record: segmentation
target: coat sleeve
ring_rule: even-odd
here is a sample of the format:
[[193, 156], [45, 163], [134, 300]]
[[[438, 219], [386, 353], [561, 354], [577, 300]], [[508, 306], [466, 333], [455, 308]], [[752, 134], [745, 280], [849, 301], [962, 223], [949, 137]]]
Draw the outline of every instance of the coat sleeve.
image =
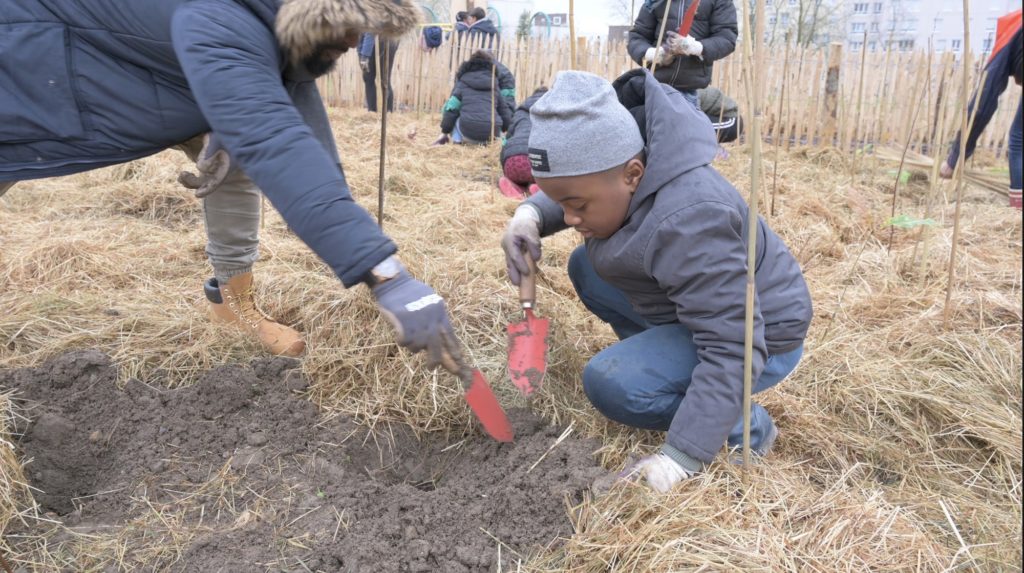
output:
[[[706, 202], [670, 214], [660, 223], [648, 246], [644, 263], [650, 274], [676, 305], [678, 321], [692, 332], [699, 362], [692, 374], [692, 381], [670, 425], [666, 444], [702, 462], [710, 462], [724, 444], [731, 429], [741, 416], [745, 335], [746, 279], [747, 258], [743, 216], [739, 211], [725, 204]], [[764, 324], [755, 292], [754, 345], [753, 379], [758, 380], [767, 358]]]
[[367, 211], [354, 202], [342, 170], [329, 151], [317, 139], [296, 108], [283, 83], [277, 45], [273, 32], [238, 4], [215, 2], [191, 2], [179, 8], [171, 23], [171, 35], [175, 51], [202, 114], [233, 157], [278, 210], [290, 228], [332, 269], [346, 286], [358, 284], [371, 268], [396, 251], [396, 246], [381, 232]]
[[451, 134], [459, 117], [462, 104], [463, 89], [461, 80], [457, 80], [450, 97], [446, 102], [442, 111], [441, 131], [445, 134]]
[[627, 49], [630, 56], [636, 63], [642, 64], [644, 56], [649, 48], [653, 47], [658, 31], [658, 19], [649, 3], [645, 2], [639, 11], [633, 26], [629, 31]]
[[[968, 114], [968, 119], [974, 116], [966, 143], [965, 154], [968, 159], [972, 156], [979, 138], [998, 109], [999, 98], [1009, 84], [1009, 78], [1013, 76], [1012, 61], [1009, 50], [1005, 50], [990, 62], [986, 69], [985, 82], [978, 93], [975, 93], [969, 105]], [[952, 143], [947, 162], [951, 167], [956, 166], [959, 158], [961, 133], [958, 131]], [[973, 113], [976, 106], [978, 113]]]
[[702, 55], [705, 62], [712, 62], [723, 58], [729, 55], [735, 50], [738, 34], [737, 15], [735, 6], [732, 0], [715, 0], [709, 23], [709, 36], [699, 39], [703, 46], [703, 51]]
[[501, 95], [506, 101], [511, 112], [516, 109], [516, 84], [514, 76], [507, 66], [498, 63], [498, 82]]
[[539, 191], [523, 202], [534, 208], [540, 217], [541, 227], [541, 236], [545, 237], [553, 234], [568, 228], [568, 225], [564, 221], [564, 211], [560, 205], [555, 201], [551, 199], [542, 191]]

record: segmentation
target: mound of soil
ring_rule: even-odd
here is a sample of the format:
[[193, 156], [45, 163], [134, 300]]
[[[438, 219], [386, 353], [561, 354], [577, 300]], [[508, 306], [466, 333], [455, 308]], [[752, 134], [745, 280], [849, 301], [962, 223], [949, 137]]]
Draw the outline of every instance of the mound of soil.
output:
[[511, 411], [517, 441], [502, 445], [481, 434], [450, 442], [429, 435], [423, 442], [399, 428], [375, 434], [343, 418], [322, 419], [316, 407], [301, 395], [306, 385], [295, 360], [275, 358], [213, 368], [193, 387], [164, 391], [131, 379], [122, 390], [116, 387], [117, 369], [102, 352], [87, 350], [64, 354], [37, 368], [0, 371], [0, 387], [13, 388], [28, 417], [18, 429], [22, 458], [38, 503], [77, 531], [109, 531], [158, 510], [175, 515], [182, 530], [194, 532], [165, 563], [151, 563], [156, 569], [182, 571], [250, 571], [455, 572], [509, 570], [517, 560], [572, 533], [564, 499], [576, 500], [604, 472], [591, 456], [598, 443], [567, 438], [537, 463], [561, 433], [526, 411]]

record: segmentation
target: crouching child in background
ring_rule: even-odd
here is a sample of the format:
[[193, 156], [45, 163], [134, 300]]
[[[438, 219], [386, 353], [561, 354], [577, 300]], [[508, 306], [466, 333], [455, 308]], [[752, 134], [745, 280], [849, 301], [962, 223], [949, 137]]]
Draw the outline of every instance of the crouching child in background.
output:
[[499, 179], [499, 188], [506, 197], [520, 199], [533, 193], [536, 188], [528, 156], [528, 145], [530, 133], [530, 108], [548, 90], [543, 86], [539, 88], [516, 109], [506, 136], [500, 157], [503, 172], [503, 176]]
[[515, 80], [508, 68], [496, 60], [488, 50], [478, 50], [459, 67], [451, 96], [444, 106], [441, 124], [442, 134], [433, 145], [443, 145], [450, 141], [456, 143], [483, 145], [498, 137], [509, 128], [515, 106]]
[[[584, 391], [595, 408], [610, 419], [634, 427], [668, 432], [662, 449], [627, 468], [627, 475], [642, 477], [661, 492], [701, 472], [725, 444], [735, 448], [742, 444], [742, 414], [748, 206], [737, 190], [710, 165], [718, 146], [709, 119], [672, 88], [659, 84], [647, 70], [636, 70], [617, 82], [621, 89], [643, 97], [644, 124], [639, 126], [608, 81], [586, 72], [560, 72], [549, 92], [532, 106], [529, 152], [533, 174], [541, 190], [518, 207], [502, 239], [511, 280], [515, 283], [528, 268], [524, 257], [541, 258], [540, 238], [573, 226], [586, 242], [570, 255], [568, 274], [585, 307], [611, 326], [621, 340], [593, 356], [582, 374]], [[797, 367], [812, 314], [810, 295], [799, 266], [780, 238], [760, 219], [758, 232], [753, 352], [754, 393], [777, 385]], [[751, 422], [751, 446], [758, 455], [767, 455], [779, 432], [766, 409], [754, 404]]]

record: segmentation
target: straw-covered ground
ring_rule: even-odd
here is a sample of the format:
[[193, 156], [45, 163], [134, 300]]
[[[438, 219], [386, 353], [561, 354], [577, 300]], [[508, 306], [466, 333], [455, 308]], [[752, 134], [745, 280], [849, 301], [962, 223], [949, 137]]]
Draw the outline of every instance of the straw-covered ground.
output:
[[[862, 157], [856, 166], [834, 149], [785, 153], [778, 163], [776, 213], [768, 218], [804, 266], [817, 309], [802, 365], [788, 381], [758, 398], [776, 417], [782, 436], [767, 461], [750, 469], [747, 484], [738, 469], [723, 462], [664, 496], [628, 484], [602, 496], [565, 497], [566, 539], [536, 544], [513, 560], [522, 571], [843, 570], [1019, 570], [1021, 566], [1021, 216], [990, 190], [967, 189], [949, 328], [943, 328], [943, 302], [952, 232], [952, 184], [940, 185], [935, 227], [896, 228], [891, 251], [887, 249], [893, 165]], [[0, 201], [0, 369], [32, 368], [69, 350], [99, 349], [117, 366], [120, 384], [137, 377], [151, 386], [190, 387], [217, 365], [250, 363], [261, 355], [251, 343], [206, 322], [200, 286], [207, 272], [200, 204], [174, 182], [185, 156], [170, 152], [140, 162], [72, 177], [20, 184]], [[595, 438], [595, 461], [612, 470], [659, 445], [661, 437], [608, 423], [588, 404], [578, 380], [587, 358], [614, 341], [610, 331], [590, 316], [574, 296], [563, 266], [579, 240], [569, 232], [546, 241], [538, 313], [553, 318], [548, 377], [541, 393], [526, 405], [505, 378], [506, 324], [519, 318], [515, 292], [506, 280], [498, 237], [515, 204], [496, 194], [497, 149], [427, 148], [436, 133], [437, 117], [391, 116], [385, 230], [399, 243], [405, 264], [447, 298], [457, 331], [507, 407], [529, 407], [556, 427], [545, 440]], [[477, 432], [453, 377], [424, 371], [422, 359], [398, 349], [365, 288], [345, 290], [268, 208], [257, 275], [261, 303], [270, 314], [305, 331], [310, 345], [301, 367], [310, 384], [306, 394], [327, 418], [336, 415], [385, 433], [398, 429], [452, 445]], [[0, 528], [5, 534], [0, 547], [13, 567], [22, 570], [174, 570], [184, 548], [212, 527], [189, 521], [186, 495], [172, 508], [135, 496], [132, 503], [151, 505], [127, 523], [81, 533], [33, 502], [18, 428], [26, 413], [12, 387], [0, 393]], [[333, 113], [349, 182], [362, 205], [376, 210], [377, 121], [370, 113], [346, 110]], [[899, 214], [921, 217], [929, 183], [916, 174], [901, 188]], [[252, 518], [230, 499], [231, 465], [215, 476], [222, 509], [237, 529]], [[716, 164], [739, 189], [746, 189], [748, 159], [743, 147]], [[495, 532], [492, 549], [505, 555], [491, 567], [507, 567], [509, 549]], [[296, 560], [252, 569], [305, 571]], [[281, 551], [300, 552], [306, 540], [289, 538]], [[766, 193], [772, 189], [772, 151], [768, 148]]]

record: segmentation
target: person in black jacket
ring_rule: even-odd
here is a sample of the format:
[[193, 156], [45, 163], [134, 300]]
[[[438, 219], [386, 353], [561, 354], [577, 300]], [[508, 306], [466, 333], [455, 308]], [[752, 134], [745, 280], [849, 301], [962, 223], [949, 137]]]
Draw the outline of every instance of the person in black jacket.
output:
[[492, 21], [488, 18], [484, 9], [476, 6], [467, 16], [466, 21], [468, 24], [468, 32], [471, 45], [478, 46], [490, 49], [496, 48], [499, 37], [498, 31]]
[[442, 135], [433, 145], [442, 145], [448, 142], [474, 144], [485, 144], [508, 129], [512, 119], [512, 110], [514, 106], [514, 86], [511, 98], [502, 94], [502, 77], [511, 78], [512, 74], [505, 66], [494, 60], [493, 54], [486, 50], [477, 50], [459, 68], [452, 94], [444, 106], [441, 125]]
[[504, 195], [511, 198], [520, 199], [524, 196], [530, 195], [537, 190], [528, 155], [528, 145], [530, 134], [530, 107], [548, 91], [547, 87], [541, 86], [517, 108], [513, 115], [500, 156], [503, 171], [503, 175], [499, 180], [499, 188]]
[[[645, 0], [629, 34], [628, 51], [633, 60], [642, 65], [656, 64], [655, 79], [678, 89], [692, 104], [697, 105], [696, 90], [709, 86], [712, 76], [713, 62], [731, 54], [735, 49], [738, 32], [736, 11], [733, 0], [702, 0], [697, 10], [688, 36], [680, 36], [677, 32], [686, 10], [695, 0]], [[655, 46], [662, 28], [662, 21], [666, 14], [668, 4], [667, 24], [661, 46]]]

